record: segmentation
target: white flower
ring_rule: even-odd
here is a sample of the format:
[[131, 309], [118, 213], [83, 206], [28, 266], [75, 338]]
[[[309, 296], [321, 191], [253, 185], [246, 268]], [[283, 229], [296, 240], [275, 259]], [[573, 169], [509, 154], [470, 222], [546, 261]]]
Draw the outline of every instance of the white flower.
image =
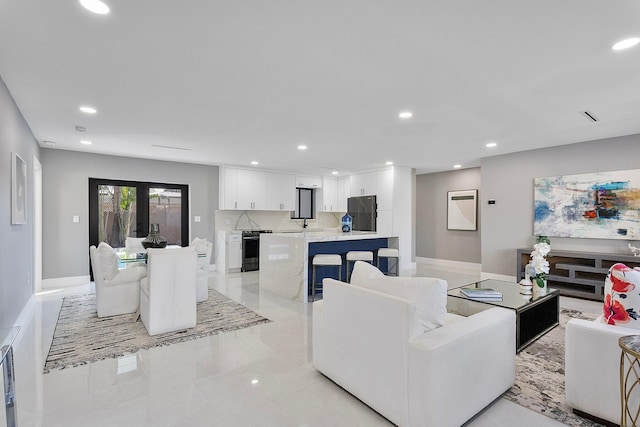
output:
[[549, 243], [536, 243], [534, 246], [534, 250], [531, 254], [531, 263], [534, 267], [536, 272], [536, 276], [550, 273], [549, 272], [549, 263], [546, 259], [546, 257], [549, 253], [551, 249]]

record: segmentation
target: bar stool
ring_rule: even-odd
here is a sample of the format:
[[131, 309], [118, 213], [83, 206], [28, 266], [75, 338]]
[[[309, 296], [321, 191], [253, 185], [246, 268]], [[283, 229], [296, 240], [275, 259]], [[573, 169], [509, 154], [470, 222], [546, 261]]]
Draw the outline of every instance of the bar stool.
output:
[[[386, 275], [390, 275], [399, 276], [399, 250], [394, 248], [379, 248], [377, 255], [377, 267], [380, 268], [380, 258], [387, 258], [387, 271]], [[395, 259], [395, 266], [394, 273], [391, 273], [391, 266], [389, 262], [391, 259]]]
[[373, 251], [349, 251], [346, 255], [347, 278], [347, 282], [350, 282], [351, 270], [351, 265], [357, 261], [365, 261], [373, 264]]
[[316, 287], [316, 270], [317, 266], [337, 266], [339, 274], [338, 275], [338, 280], [341, 280], [342, 262], [342, 256], [335, 254], [318, 254], [313, 257], [312, 264], [312, 301], [315, 301]]

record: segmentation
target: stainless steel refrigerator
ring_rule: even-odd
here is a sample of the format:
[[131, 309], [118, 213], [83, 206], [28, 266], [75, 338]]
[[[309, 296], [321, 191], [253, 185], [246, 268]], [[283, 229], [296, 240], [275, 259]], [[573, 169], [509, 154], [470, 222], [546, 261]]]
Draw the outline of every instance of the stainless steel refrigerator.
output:
[[376, 231], [377, 208], [376, 197], [375, 195], [373, 196], [366, 196], [352, 197], [348, 198], [348, 204], [347, 208], [348, 214], [352, 217], [353, 221], [352, 231]]

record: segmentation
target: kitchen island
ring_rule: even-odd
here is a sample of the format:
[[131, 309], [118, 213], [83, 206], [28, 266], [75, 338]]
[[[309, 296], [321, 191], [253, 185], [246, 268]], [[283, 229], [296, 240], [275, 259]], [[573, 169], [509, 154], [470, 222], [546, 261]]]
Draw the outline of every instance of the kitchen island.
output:
[[[260, 273], [259, 284], [260, 288], [274, 292], [286, 298], [303, 302], [308, 302], [309, 286], [311, 279], [311, 264], [313, 256], [317, 254], [338, 254], [343, 257], [342, 274], [342, 280], [346, 282], [346, 266], [345, 253], [352, 250], [361, 251], [369, 250], [375, 252], [380, 247], [398, 248], [398, 237], [374, 232], [355, 232], [346, 233], [333, 231], [305, 231], [301, 232], [262, 234], [260, 241]], [[326, 273], [319, 270], [317, 279], [319, 283]], [[326, 272], [334, 272], [331, 276], [337, 278], [337, 270], [333, 267]], [[380, 267], [386, 268], [385, 264]]]

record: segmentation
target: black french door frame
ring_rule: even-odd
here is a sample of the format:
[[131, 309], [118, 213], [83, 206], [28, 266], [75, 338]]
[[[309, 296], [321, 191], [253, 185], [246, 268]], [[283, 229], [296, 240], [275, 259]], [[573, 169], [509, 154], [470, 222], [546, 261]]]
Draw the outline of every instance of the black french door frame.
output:
[[189, 245], [189, 196], [188, 185], [133, 181], [93, 178], [89, 178], [88, 186], [89, 196], [89, 246], [93, 245], [97, 246], [99, 244], [98, 217], [98, 188], [102, 185], [136, 187], [136, 237], [147, 237], [149, 228], [149, 188], [161, 188], [181, 190], [181, 246], [185, 247]]

